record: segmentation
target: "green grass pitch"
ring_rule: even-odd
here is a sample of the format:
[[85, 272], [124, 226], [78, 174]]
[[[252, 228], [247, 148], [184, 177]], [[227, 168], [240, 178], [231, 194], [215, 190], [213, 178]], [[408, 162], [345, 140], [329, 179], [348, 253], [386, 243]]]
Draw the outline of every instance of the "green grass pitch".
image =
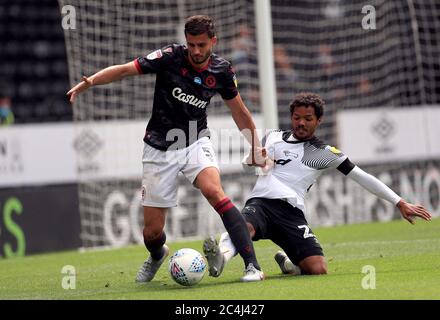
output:
[[[259, 300], [275, 299], [279, 300], [326, 299], [440, 299], [440, 218], [429, 222], [418, 220], [414, 226], [402, 220], [384, 223], [374, 223], [314, 229], [323, 247], [328, 264], [329, 274], [324, 276], [294, 276], [282, 275], [273, 257], [278, 248], [269, 241], [259, 241], [254, 243], [259, 261], [267, 276], [265, 281], [254, 283], [244, 283], [238, 282], [244, 267], [241, 258], [237, 257], [228, 264], [220, 278], [211, 278], [207, 274], [199, 284], [193, 287], [183, 287], [173, 282], [167, 272], [168, 260], [161, 268], [153, 281], [146, 284], [136, 284], [134, 280], [137, 270], [146, 257], [146, 250], [141, 246], [135, 246], [119, 249], [80, 253], [76, 251], [46, 254], [0, 260], [0, 300], [7, 299], [109, 299], [194, 300], [202, 299], [215, 300], [227, 299], [232, 300]], [[76, 289], [64, 290], [61, 284], [64, 276], [61, 272], [64, 265], [73, 265], [76, 270]], [[375, 289], [363, 289], [363, 278], [373, 273], [362, 273], [362, 268], [367, 265], [373, 266], [375, 270]], [[190, 247], [201, 251], [202, 241], [170, 243], [171, 252], [184, 247]]]

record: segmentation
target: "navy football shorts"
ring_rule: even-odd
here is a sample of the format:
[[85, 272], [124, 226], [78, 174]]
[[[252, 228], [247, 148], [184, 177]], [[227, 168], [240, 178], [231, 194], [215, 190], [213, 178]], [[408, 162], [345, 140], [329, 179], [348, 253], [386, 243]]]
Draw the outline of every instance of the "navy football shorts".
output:
[[247, 221], [253, 225], [256, 233], [253, 239], [255, 241], [262, 239], [269, 239], [282, 248], [293, 263], [297, 265], [301, 261], [310, 256], [323, 256], [323, 252], [321, 246], [312, 231], [303, 213], [300, 209], [294, 207], [287, 202], [279, 199], [252, 198], [247, 201], [242, 213]]

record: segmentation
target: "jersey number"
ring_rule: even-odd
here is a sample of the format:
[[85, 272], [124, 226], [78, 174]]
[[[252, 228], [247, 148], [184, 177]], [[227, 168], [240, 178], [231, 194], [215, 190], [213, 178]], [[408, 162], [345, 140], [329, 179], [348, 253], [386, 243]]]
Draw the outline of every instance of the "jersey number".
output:
[[299, 225], [298, 228], [300, 229], [304, 229], [304, 236], [303, 234], [304, 239], [311, 238], [309, 237], [314, 237], [316, 236], [312, 233], [310, 233], [310, 228], [306, 225]]

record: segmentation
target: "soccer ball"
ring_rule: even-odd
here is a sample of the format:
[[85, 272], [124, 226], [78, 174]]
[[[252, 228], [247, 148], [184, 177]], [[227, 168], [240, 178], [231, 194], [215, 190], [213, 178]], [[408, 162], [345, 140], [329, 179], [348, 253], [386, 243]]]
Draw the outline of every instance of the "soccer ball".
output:
[[207, 265], [205, 260], [203, 256], [197, 251], [193, 249], [189, 248], [184, 248], [175, 252], [171, 257], [169, 263], [169, 272], [173, 280], [179, 284], [185, 286], [191, 286], [195, 285], [201, 281], [205, 274]]

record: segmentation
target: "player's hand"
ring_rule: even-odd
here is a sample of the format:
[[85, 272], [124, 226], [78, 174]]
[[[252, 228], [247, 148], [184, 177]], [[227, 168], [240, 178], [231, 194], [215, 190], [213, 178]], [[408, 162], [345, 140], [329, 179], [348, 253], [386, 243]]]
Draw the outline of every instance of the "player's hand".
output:
[[268, 157], [267, 156], [265, 163], [265, 164], [262, 168], [261, 166], [261, 171], [260, 175], [265, 175], [273, 168], [275, 164], [273, 160]]
[[250, 150], [250, 151], [245, 161], [247, 165], [251, 166], [255, 166], [259, 167], [264, 168], [268, 159], [266, 149], [261, 147], [255, 147]]
[[93, 84], [91, 80], [85, 76], [83, 76], [82, 79], [83, 81], [74, 86], [73, 88], [68, 91], [66, 95], [71, 97], [70, 98], [69, 101], [73, 104], [75, 100], [77, 95], [82, 92], [86, 90], [92, 86]]
[[[248, 155], [243, 158], [242, 163], [243, 168], [246, 172], [250, 172], [248, 168], [254, 167], [258, 167], [260, 169], [253, 171], [258, 175], [266, 175], [272, 169], [274, 165], [274, 161], [267, 156], [267, 152], [265, 148], [260, 147], [255, 150], [251, 150], [250, 150]], [[259, 162], [258, 165], [255, 159], [255, 151], [260, 155], [256, 157]]]
[[407, 202], [402, 199], [397, 205], [401, 213], [402, 217], [412, 224], [415, 224], [414, 218], [419, 217], [427, 221], [430, 221], [432, 217], [431, 215], [423, 206], [419, 205], [415, 205]]

